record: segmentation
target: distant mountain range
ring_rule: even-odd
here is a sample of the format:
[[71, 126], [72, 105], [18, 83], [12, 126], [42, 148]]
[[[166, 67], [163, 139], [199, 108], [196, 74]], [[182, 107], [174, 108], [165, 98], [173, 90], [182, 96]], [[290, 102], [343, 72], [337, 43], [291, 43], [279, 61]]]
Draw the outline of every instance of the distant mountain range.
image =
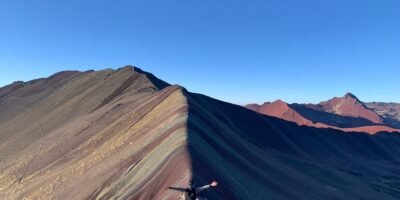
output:
[[263, 114], [276, 117], [302, 125], [311, 126], [321, 128], [333, 128], [342, 130], [348, 132], [366, 132], [372, 134], [383, 131], [390, 132], [400, 132], [400, 104], [392, 103], [379, 103], [375, 102], [371, 103], [365, 103], [361, 101], [353, 94], [348, 93], [341, 97], [335, 97], [326, 101], [323, 101], [317, 104], [289, 104], [281, 100], [279, 100], [272, 102], [267, 102], [262, 105], [254, 104], [248, 104], [245, 107]]
[[[342, 199], [350, 200], [371, 199], [400, 200], [400, 134], [392, 132], [398, 119], [397, 104], [385, 104], [379, 103], [365, 104], [351, 94], [315, 105], [309, 104], [287, 104], [281, 101], [248, 107], [277, 117], [261, 114], [240, 106], [217, 100], [207, 96], [190, 92], [181, 86], [167, 83], [152, 74], [130, 65], [115, 70], [109, 69], [97, 71], [64, 71], [45, 78], [24, 82], [15, 82], [0, 89], [0, 200], [38, 199], [83, 200], [89, 199], [142, 200], [180, 200], [183, 193], [166, 189], [170, 186], [186, 188], [191, 178], [197, 186], [208, 184], [213, 180], [219, 181], [218, 187], [204, 191], [200, 196], [209, 200], [282, 200], [305, 199], [319, 200]], [[354, 128], [358, 130], [377, 134], [357, 133], [346, 133]]]

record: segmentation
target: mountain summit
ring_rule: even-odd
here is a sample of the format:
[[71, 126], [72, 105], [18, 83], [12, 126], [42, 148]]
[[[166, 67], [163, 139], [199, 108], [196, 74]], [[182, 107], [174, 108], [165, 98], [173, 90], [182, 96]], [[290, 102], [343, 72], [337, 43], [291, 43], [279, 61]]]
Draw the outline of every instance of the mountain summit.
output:
[[349, 92], [347, 92], [344, 96], [344, 98], [348, 98], [355, 99], [359, 101], [357, 97], [353, 94]]
[[318, 104], [323, 108], [323, 109], [326, 113], [327, 112], [344, 116], [360, 118], [363, 118], [368, 120], [376, 124], [380, 124], [384, 122], [383, 121], [381, 117], [377, 114], [365, 106], [363, 102], [362, 102], [354, 95], [350, 93], [348, 93], [344, 95], [346, 96], [340, 97], [336, 97], [327, 101], [325, 101]]
[[277, 117], [285, 120], [295, 122], [300, 125], [313, 125], [313, 122], [305, 118], [292, 108], [285, 102], [281, 100], [277, 100], [271, 103], [265, 103], [261, 105], [256, 106], [255, 104], [251, 104], [246, 106], [248, 108], [257, 111], [257, 112], [271, 116]]

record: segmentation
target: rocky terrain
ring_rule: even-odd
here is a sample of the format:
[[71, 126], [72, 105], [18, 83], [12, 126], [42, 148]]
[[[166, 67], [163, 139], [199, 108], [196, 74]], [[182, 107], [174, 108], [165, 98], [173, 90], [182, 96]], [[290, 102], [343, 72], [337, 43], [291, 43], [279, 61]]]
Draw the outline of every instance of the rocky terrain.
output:
[[372, 110], [376, 113], [380, 115], [383, 119], [383, 121], [393, 127], [400, 128], [400, 104], [398, 103], [392, 103], [376, 102], [372, 102], [370, 103], [365, 103], [365, 104], [368, 108]]
[[[218, 187], [202, 193], [202, 197], [209, 199], [289, 199], [400, 199], [399, 153], [400, 135], [396, 133], [382, 132], [372, 135], [364, 133], [346, 133], [336, 129], [304, 126], [282, 119], [257, 113], [242, 107], [213, 99], [201, 94], [191, 93], [181, 86], [171, 85], [136, 67], [129, 66], [114, 70], [77, 72], [73, 71], [61, 72], [49, 77], [28, 82], [16, 82], [0, 89], [0, 199], [144, 199], [179, 199], [183, 194], [165, 189], [169, 186], [186, 187], [190, 178], [198, 185], [206, 184], [215, 179], [219, 182]], [[286, 109], [287, 105], [277, 102]]]

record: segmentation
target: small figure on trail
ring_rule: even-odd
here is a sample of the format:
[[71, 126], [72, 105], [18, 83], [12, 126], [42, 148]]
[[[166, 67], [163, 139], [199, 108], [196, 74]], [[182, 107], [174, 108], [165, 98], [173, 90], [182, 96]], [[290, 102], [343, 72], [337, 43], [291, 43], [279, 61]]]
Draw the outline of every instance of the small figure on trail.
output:
[[168, 189], [183, 192], [185, 193], [185, 200], [198, 200], [198, 194], [203, 191], [212, 187], [215, 187], [219, 184], [215, 181], [214, 180], [211, 184], [202, 186], [203, 187], [195, 187], [193, 180], [190, 180], [189, 182], [189, 186], [190, 187], [186, 188], [168, 187]]

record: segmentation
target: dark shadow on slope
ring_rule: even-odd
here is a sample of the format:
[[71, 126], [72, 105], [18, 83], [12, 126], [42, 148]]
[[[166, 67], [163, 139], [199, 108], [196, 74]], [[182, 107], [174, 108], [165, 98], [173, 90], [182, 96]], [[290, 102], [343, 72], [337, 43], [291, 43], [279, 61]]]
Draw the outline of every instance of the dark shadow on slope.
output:
[[[188, 124], [188, 148], [192, 161], [192, 168], [193, 178], [198, 185], [208, 184], [215, 179], [221, 184], [215, 189], [210, 189], [200, 195], [209, 199], [326, 199], [339, 198], [344, 199], [377, 198], [394, 199], [398, 198], [396, 186], [382, 186], [385, 180], [384, 175], [400, 178], [394, 170], [382, 170], [382, 166], [395, 169], [400, 159], [398, 148], [400, 144], [400, 134], [381, 133], [374, 136], [362, 133], [347, 133], [332, 129], [324, 129], [302, 126], [276, 118], [262, 115], [239, 106], [227, 103], [197, 94], [186, 93], [189, 105]], [[382, 194], [375, 189], [380, 186]], [[396, 179], [392, 185], [400, 184]], [[353, 166], [362, 166], [353, 170]]]
[[377, 125], [376, 124], [364, 118], [360, 118], [354, 117], [344, 116], [336, 114], [330, 113], [309, 108], [305, 105], [299, 104], [290, 104], [289, 106], [295, 110], [304, 117], [316, 123], [318, 122], [337, 127], [343, 128], [347, 128], [358, 127], [362, 126]]
[[384, 123], [393, 128], [395, 128], [400, 129], [400, 121], [398, 120], [387, 117], [385, 117], [383, 116]]

